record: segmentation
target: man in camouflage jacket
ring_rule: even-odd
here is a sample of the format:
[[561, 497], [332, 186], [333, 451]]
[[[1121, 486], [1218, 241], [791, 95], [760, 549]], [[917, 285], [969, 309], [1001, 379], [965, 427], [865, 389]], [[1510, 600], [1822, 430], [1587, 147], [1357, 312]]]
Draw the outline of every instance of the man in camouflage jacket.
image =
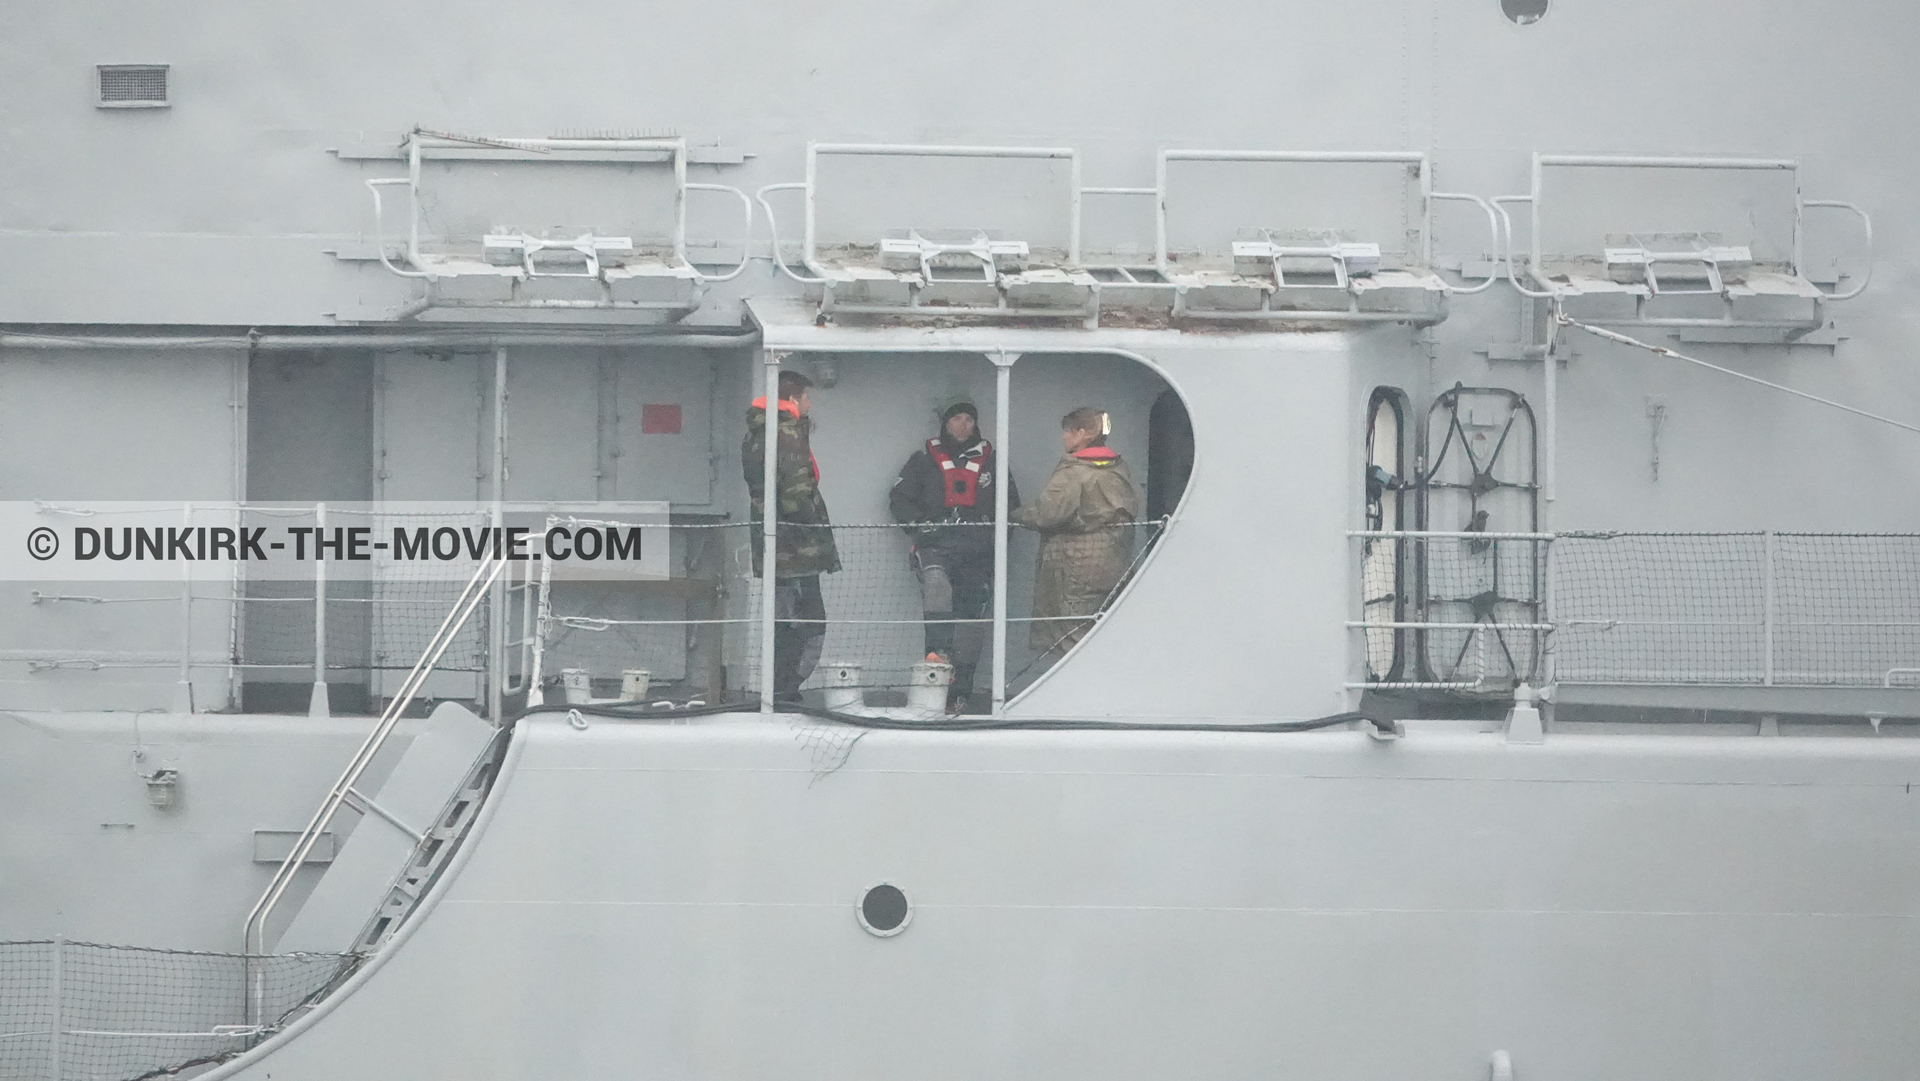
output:
[[[779, 377], [776, 465], [775, 633], [774, 686], [776, 697], [793, 697], [818, 663], [825, 633], [825, 611], [818, 576], [841, 570], [827, 508], [819, 489], [819, 471], [810, 448], [810, 379], [797, 372], [785, 371]], [[764, 575], [764, 542], [761, 527], [765, 513], [764, 476], [767, 402], [760, 397], [748, 409], [742, 451], [743, 472], [750, 493], [753, 534], [750, 546], [755, 577]]]

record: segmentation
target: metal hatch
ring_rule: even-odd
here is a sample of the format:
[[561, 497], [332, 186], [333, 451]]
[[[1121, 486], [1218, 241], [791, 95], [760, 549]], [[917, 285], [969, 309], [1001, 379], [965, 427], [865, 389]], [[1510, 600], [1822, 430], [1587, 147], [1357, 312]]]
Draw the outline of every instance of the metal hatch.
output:
[[[1540, 631], [1511, 629], [1516, 625], [1539, 625], [1545, 617], [1544, 545], [1536, 540], [1451, 537], [1421, 539], [1413, 545], [1414, 578], [1418, 585], [1419, 620], [1432, 624], [1477, 625], [1469, 628], [1431, 628], [1419, 631], [1421, 679], [1441, 683], [1474, 683], [1488, 692], [1509, 691], [1514, 683], [1536, 681], [1543, 657], [1543, 637]], [[1495, 534], [1536, 534], [1539, 523], [1538, 463], [1533, 412], [1523, 395], [1505, 388], [1456, 386], [1436, 397], [1428, 413], [1424, 460], [1415, 481], [1420, 529]]]

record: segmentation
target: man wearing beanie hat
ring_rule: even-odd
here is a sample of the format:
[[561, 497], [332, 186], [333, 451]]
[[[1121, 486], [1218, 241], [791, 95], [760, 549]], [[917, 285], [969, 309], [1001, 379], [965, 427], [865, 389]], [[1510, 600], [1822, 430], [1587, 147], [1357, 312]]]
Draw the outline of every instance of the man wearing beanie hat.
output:
[[[894, 483], [889, 499], [891, 513], [913, 542], [910, 557], [921, 586], [927, 651], [953, 664], [954, 680], [949, 693], [949, 709], [965, 711], [990, 628], [980, 621], [989, 617], [993, 588], [995, 458], [993, 446], [979, 435], [977, 407], [963, 400], [942, 411], [939, 433], [911, 455]], [[1009, 509], [1019, 507], [1018, 494], [1009, 477]]]

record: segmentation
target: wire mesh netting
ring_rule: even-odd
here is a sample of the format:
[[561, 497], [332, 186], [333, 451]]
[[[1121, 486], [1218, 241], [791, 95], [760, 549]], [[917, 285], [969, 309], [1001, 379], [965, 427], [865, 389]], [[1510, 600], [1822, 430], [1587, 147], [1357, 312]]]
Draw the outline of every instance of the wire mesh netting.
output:
[[[599, 529], [576, 534], [572, 554], [540, 559], [540, 529], [520, 526], [530, 559], [510, 561], [502, 587], [486, 594], [435, 660], [421, 698], [476, 700], [496, 675], [506, 697], [518, 694], [535, 668], [550, 687], [585, 678], [595, 699], [620, 695], [629, 673], [645, 672], [649, 695], [710, 703], [749, 696], [761, 688], [763, 583], [755, 571], [764, 540], [759, 524], [735, 521], [605, 520], [555, 515], [547, 524]], [[309, 684], [316, 665], [336, 674], [331, 683], [363, 683], [373, 705], [397, 692], [403, 674], [419, 662], [496, 533], [486, 508], [441, 511], [251, 506], [237, 510], [242, 528], [269, 522], [274, 536], [305, 535], [309, 552], [249, 568], [235, 580], [236, 596], [203, 599], [232, 607], [230, 662], [252, 686]], [[994, 528], [988, 521], [905, 525], [891, 522], [836, 524], [820, 530], [833, 544], [837, 568], [814, 575], [818, 592], [796, 600], [776, 588], [778, 640], [806, 639], [802, 667], [817, 674], [830, 666], [859, 673], [850, 687], [898, 692], [912, 682], [915, 666], [934, 654], [953, 664], [961, 696], [986, 689], [993, 666]], [[1042, 533], [1018, 526], [1009, 532], [1007, 559], [1007, 668], [1012, 685], [1037, 674], [1087, 633], [1131, 579], [1165, 523], [1151, 521]], [[666, 559], [595, 558], [583, 545], [614, 530], [664, 539]], [[364, 556], [314, 558], [316, 529], [337, 545], [342, 531], [401, 556], [354, 563]], [[489, 673], [495, 641], [502, 647], [498, 673]], [[803, 687], [824, 688], [827, 677], [815, 674]]]
[[[818, 575], [818, 594], [789, 581], [777, 581], [777, 637], [814, 663], [804, 688], [825, 687], [828, 669], [857, 676], [840, 686], [882, 691], [907, 687], [915, 665], [934, 652], [954, 664], [962, 695], [984, 687], [990, 678], [994, 583], [992, 523], [944, 523], [910, 527], [887, 524], [835, 524], [814, 539], [824, 552], [823, 537], [830, 534], [838, 570]], [[666, 580], [567, 580], [561, 563], [553, 566], [543, 633], [541, 671], [546, 682], [557, 682], [561, 671], [585, 672], [597, 697], [615, 693], [623, 671], [642, 668], [667, 698], [677, 690], [706, 697], [752, 694], [761, 687], [763, 583], [754, 573], [763, 535], [756, 524], [718, 523], [671, 526], [672, 576]], [[1159, 522], [1110, 527], [1094, 535], [1056, 536], [1043, 570], [1040, 539], [1024, 528], [1010, 531], [1008, 556], [1009, 672], [1015, 679], [1056, 641], [1063, 648], [1079, 638], [1125, 585], [1157, 534]], [[1060, 583], [1035, 590], [1050, 572]]]
[[1555, 542], [1557, 678], [1576, 682], [1691, 683], [1864, 686], [1910, 682], [1920, 666], [1920, 535], [1753, 533], [1568, 535]]
[[[1369, 537], [1362, 540], [1361, 567], [1361, 601], [1364, 623], [1387, 624], [1404, 622], [1409, 598], [1402, 592], [1406, 541], [1395, 538]], [[1382, 626], [1364, 630], [1368, 675], [1375, 680], [1398, 679], [1405, 671], [1404, 643], [1408, 636], [1400, 629]]]
[[[993, 611], [993, 544], [991, 523], [946, 523], [905, 528], [895, 525], [835, 525], [833, 533], [842, 569], [821, 579], [823, 615], [813, 622], [825, 630], [820, 646], [821, 669], [858, 667], [860, 687], [882, 690], [906, 687], [915, 665], [933, 652], [955, 664], [958, 694], [981, 691], [989, 681]], [[1159, 534], [1160, 522], [1141, 522], [1103, 528], [1092, 532], [1039, 535], [1022, 528], [1009, 531], [1007, 667], [1011, 686], [1037, 673], [1085, 634], [1126, 585]], [[758, 634], [742, 635], [745, 659], [757, 672]], [[757, 588], [743, 609], [756, 624], [760, 608]], [[827, 678], [818, 673], [805, 686], [824, 687]]]
[[[404, 671], [414, 664], [458, 596], [473, 566], [468, 562], [416, 559], [380, 563], [372, 580], [343, 579], [326, 581], [325, 666], [336, 671]], [[254, 577], [244, 583], [237, 662], [247, 668], [300, 670], [314, 665], [317, 645], [314, 564], [298, 564], [299, 578]], [[482, 512], [377, 512], [336, 508], [328, 511], [327, 527], [366, 527], [373, 537], [392, 537], [397, 529], [413, 535], [450, 529], [456, 538], [481, 535], [489, 520]], [[486, 663], [484, 613], [469, 621], [444, 652], [436, 668], [448, 672], [479, 672]], [[273, 521], [279, 528], [317, 523], [312, 509], [248, 508], [247, 515]]]
[[1796, 684], [1877, 684], [1912, 683], [1920, 668], [1920, 535], [1826, 535], [1775, 533], [1773, 666], [1774, 682]]
[[0, 1080], [23, 1081], [53, 1078], [53, 1052], [56, 1025], [54, 959], [57, 944], [51, 941], [0, 942]]
[[1762, 683], [1765, 672], [1766, 555], [1763, 534], [1565, 535], [1555, 542], [1556, 678], [1567, 681], [1659, 683]]
[[[1545, 540], [1513, 537], [1398, 536], [1364, 538], [1361, 559], [1363, 617], [1369, 672], [1377, 680], [1447, 683], [1462, 689], [1504, 690], [1518, 681], [1539, 680], [1544, 661]], [[1397, 623], [1405, 627], [1365, 626]]]
[[229, 1058], [267, 1038], [349, 975], [361, 959], [356, 955], [316, 954], [245, 955], [39, 940], [0, 942], [0, 1079], [8, 1081], [135, 1081]]
[[738, 641], [746, 636], [746, 583], [752, 579], [747, 544], [759, 534], [747, 523], [721, 523], [676, 523], [668, 528], [668, 572], [665, 578], [641, 579], [630, 576], [588, 573], [578, 564], [555, 561], [542, 574], [546, 582], [545, 617], [535, 631], [541, 638], [541, 670], [551, 682], [564, 670], [585, 671], [596, 684], [596, 696], [617, 694], [623, 671], [646, 670], [651, 686], [666, 696], [698, 697], [710, 703], [725, 699], [729, 686], [740, 686]]
[[1440, 681], [1478, 680], [1498, 684], [1537, 679], [1544, 649], [1544, 634], [1527, 628], [1543, 619], [1545, 542], [1525, 539], [1450, 538], [1424, 541], [1415, 545], [1413, 555], [1420, 565], [1422, 577], [1421, 617], [1424, 622], [1481, 625], [1471, 629], [1431, 629], [1421, 633], [1424, 671]]

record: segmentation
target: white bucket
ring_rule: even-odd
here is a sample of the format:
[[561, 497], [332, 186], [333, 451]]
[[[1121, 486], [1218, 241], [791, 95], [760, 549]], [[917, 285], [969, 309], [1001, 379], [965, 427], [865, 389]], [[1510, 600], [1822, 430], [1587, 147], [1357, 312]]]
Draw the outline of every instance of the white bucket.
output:
[[862, 688], [864, 668], [858, 663], [827, 663], [818, 666], [817, 670], [824, 680], [823, 698], [826, 709], [841, 712], [852, 712], [864, 707]]
[[917, 663], [912, 666], [907, 696], [909, 708], [936, 713], [944, 713], [947, 702], [947, 690], [953, 679], [953, 667], [946, 663], [926, 661]]
[[583, 668], [570, 668], [560, 671], [566, 704], [573, 705], [589, 704], [592, 695], [590, 670]]
[[622, 671], [620, 702], [638, 702], [644, 700], [650, 688], [650, 671], [643, 669], [628, 669]]

